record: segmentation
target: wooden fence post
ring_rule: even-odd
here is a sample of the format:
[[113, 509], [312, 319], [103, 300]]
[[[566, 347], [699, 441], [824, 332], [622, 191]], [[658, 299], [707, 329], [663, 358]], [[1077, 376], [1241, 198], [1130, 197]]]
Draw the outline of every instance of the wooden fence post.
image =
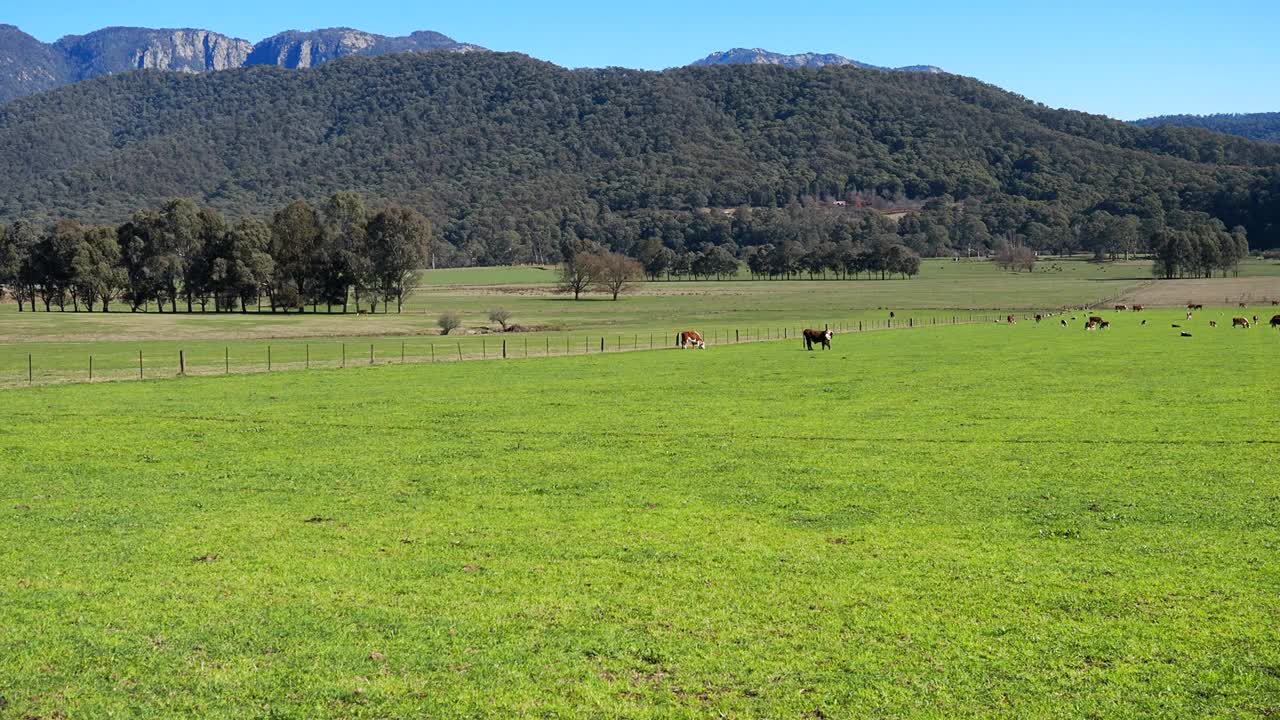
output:
[[507, 343], [505, 339], [503, 339], [502, 344], [502, 358], [505, 359], [507, 358]]
[[482, 338], [482, 359], [487, 359], [487, 355], [486, 342], [484, 338]]
[[405, 341], [402, 341], [401, 346], [401, 364], [405, 364]]
[[224, 346], [224, 374], [229, 374], [229, 346]]
[[180, 375], [185, 375], [185, 351], [180, 349], [179, 354], [179, 363]]
[[304, 369], [309, 369], [309, 342], [305, 346], [305, 365]]
[[269, 373], [272, 369], [271, 345], [267, 345], [267, 369]]
[[600, 352], [605, 352], [605, 338], [602, 336], [600, 340]]
[[461, 344], [459, 340], [457, 343], [458, 357], [459, 361], [463, 360], [463, 356], [461, 348]]
[[431, 358], [431, 362], [433, 363], [435, 362], [434, 345], [433, 343], [429, 343], [430, 352]]
[[341, 343], [341, 367], [345, 369], [345, 343]]
[[139, 361], [138, 365], [139, 369], [139, 380], [143, 379], [143, 353], [140, 348], [138, 355]]
[[370, 347], [370, 365], [376, 364], [375, 363], [374, 346], [371, 342]]
[[30, 352], [28, 355], [28, 383], [29, 385], [33, 383], [33, 360], [32, 355]]
[[89, 380], [92, 381], [93, 379], [93, 357], [91, 354], [89, 357]]

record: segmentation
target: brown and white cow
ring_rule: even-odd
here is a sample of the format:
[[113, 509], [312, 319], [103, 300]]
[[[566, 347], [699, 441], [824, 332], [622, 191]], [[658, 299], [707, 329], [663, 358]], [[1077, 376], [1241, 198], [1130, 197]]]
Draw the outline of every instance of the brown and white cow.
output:
[[1135, 312], [1139, 312], [1144, 310], [1144, 306], [1140, 304], [1136, 304], [1131, 308]]
[[1280, 328], [1280, 315], [1276, 315], [1271, 318], [1269, 323], [1271, 328]]
[[1113, 308], [1117, 311], [1124, 311], [1128, 309], [1128, 306], [1124, 304], [1116, 304]]
[[1099, 316], [1090, 316], [1087, 321], [1096, 325], [1100, 325], [1103, 321], [1103, 318]]
[[1248, 319], [1243, 317], [1234, 317], [1232, 321], [1234, 327], [1242, 327], [1246, 329], [1250, 328], [1250, 323]]
[[687, 349], [691, 347], [699, 349], [705, 349], [706, 344], [702, 336], [697, 331], [682, 331], [679, 337], [679, 345], [681, 349]]
[[823, 349], [830, 349], [833, 335], [832, 331], [828, 329], [824, 330], [805, 329], [803, 332], [803, 339], [806, 350], [813, 350], [814, 344], [820, 344]]
[[1016, 319], [1014, 315], [1011, 314], [1006, 316], [1006, 322], [1009, 324], [1014, 324], [1016, 323]]

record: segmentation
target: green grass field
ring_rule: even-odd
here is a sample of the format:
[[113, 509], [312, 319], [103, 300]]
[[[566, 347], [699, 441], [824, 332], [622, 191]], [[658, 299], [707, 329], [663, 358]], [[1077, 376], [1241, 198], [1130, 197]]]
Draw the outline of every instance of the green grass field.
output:
[[1010, 717], [1270, 717], [1280, 713], [1280, 474], [1280, 387], [1273, 382], [1280, 332], [1195, 328], [1192, 338], [1178, 338], [1173, 311], [1122, 315], [1113, 329], [1095, 334], [1050, 323], [989, 324], [837, 336], [833, 351], [805, 353], [793, 342], [498, 363], [458, 363], [7, 390], [0, 443], [0, 717]]
[[[1137, 293], [1165, 291], [1165, 304], [1181, 304], [1185, 297], [1200, 297], [1209, 305], [1220, 305], [1234, 297], [1280, 297], [1280, 275], [1269, 274], [1275, 263], [1247, 262], [1239, 279], [1151, 283], [1148, 262], [1096, 264], [1074, 260], [1046, 260], [1032, 273], [1009, 273], [986, 261], [927, 260], [919, 277], [911, 280], [665, 282], [639, 284], [635, 293], [615, 302], [594, 294], [576, 302], [553, 291], [554, 271], [544, 268], [471, 268], [425, 271], [421, 286], [402, 313], [370, 315], [275, 314], [19, 313], [12, 304], [0, 305], [0, 387], [27, 384], [29, 356], [34, 382], [87, 381], [92, 355], [96, 380], [137, 378], [138, 352], [143, 352], [144, 377], [177, 375], [180, 351], [186, 355], [188, 373], [205, 374], [266, 370], [269, 346], [273, 369], [304, 367], [309, 347], [314, 367], [341, 366], [344, 344], [349, 364], [367, 362], [371, 344], [376, 362], [397, 362], [402, 352], [412, 362], [456, 358], [460, 349], [465, 358], [500, 354], [503, 337], [482, 334], [499, 328], [487, 319], [489, 309], [501, 306], [513, 311], [513, 320], [531, 331], [507, 336], [510, 354], [561, 354], [597, 348], [603, 336], [607, 347], [660, 345], [677, 331], [696, 328], [711, 338], [748, 332], [765, 336], [804, 325], [884, 323], [891, 308], [902, 317], [926, 322], [1013, 310], [1022, 313], [1057, 307], [1102, 304]], [[447, 309], [463, 314], [465, 335], [447, 339], [439, 337], [435, 319]]]

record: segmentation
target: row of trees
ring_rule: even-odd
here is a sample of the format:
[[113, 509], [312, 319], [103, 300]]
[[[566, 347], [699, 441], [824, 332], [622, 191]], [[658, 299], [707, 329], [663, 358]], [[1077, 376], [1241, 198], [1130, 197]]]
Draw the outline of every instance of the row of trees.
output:
[[1152, 249], [1154, 258], [1154, 275], [1167, 279], [1187, 277], [1211, 277], [1216, 270], [1225, 277], [1228, 271], [1238, 272], [1239, 261], [1248, 256], [1248, 243], [1242, 227], [1230, 232], [1215, 221], [1186, 229], [1166, 229], [1159, 234]]
[[0, 229], [0, 286], [18, 301], [19, 309], [35, 310], [38, 299], [47, 311], [53, 307], [107, 311], [117, 299], [134, 311], [155, 306], [158, 311], [192, 310], [226, 312], [260, 306], [265, 296], [273, 312], [337, 306], [345, 312], [352, 300], [358, 312], [364, 302], [370, 311], [385, 310], [394, 302], [398, 311], [414, 286], [415, 273], [430, 261], [431, 224], [415, 210], [391, 202], [372, 209], [358, 193], [338, 192], [317, 208], [299, 199], [276, 212], [269, 222], [250, 217], [231, 224], [219, 213], [186, 200], [171, 200], [158, 209], [140, 211], [120, 226], [86, 226], [66, 220], [44, 230], [22, 220]]

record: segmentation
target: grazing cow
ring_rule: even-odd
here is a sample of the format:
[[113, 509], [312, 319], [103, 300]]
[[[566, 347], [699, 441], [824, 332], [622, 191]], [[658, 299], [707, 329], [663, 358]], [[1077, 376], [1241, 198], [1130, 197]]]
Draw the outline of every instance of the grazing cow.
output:
[[1180, 334], [1181, 337], [1192, 337], [1192, 335], [1190, 332], [1182, 331]]
[[1088, 322], [1096, 324], [1100, 324], [1103, 322], [1103, 318], [1099, 316], [1091, 316], [1088, 318]]
[[1239, 308], [1245, 308], [1247, 307], [1247, 303], [1243, 302], [1238, 303], [1238, 305]]
[[1133, 306], [1132, 310], [1135, 312], [1139, 312], [1144, 310], [1144, 306], [1140, 304], [1137, 304]]
[[1243, 317], [1234, 317], [1232, 321], [1233, 327], [1241, 327], [1247, 329], [1250, 327], [1250, 323], [1248, 319]]
[[1034, 317], [1035, 322], [1038, 324], [1042, 321], [1043, 317], [1041, 314], [1036, 314]]
[[680, 333], [679, 341], [680, 349], [687, 349], [691, 347], [699, 349], [705, 349], [706, 344], [702, 336], [697, 331], [684, 331]]
[[1179, 324], [1171, 324], [1171, 328], [1177, 329], [1181, 327]]
[[1280, 328], [1280, 315], [1274, 315], [1270, 320], [1270, 327], [1275, 328]]
[[1217, 325], [1216, 321], [1212, 320], [1210, 322], [1209, 320], [1209, 325], [1212, 329], [1217, 327]]
[[1188, 304], [1187, 307], [1190, 310], [1202, 310], [1204, 305], [1199, 304]]
[[1257, 315], [1253, 315], [1252, 318], [1252, 324], [1254, 325], [1258, 325], [1259, 323], [1259, 319]]
[[1193, 313], [1189, 310], [1186, 314], [1186, 320], [1191, 320], [1193, 317]]
[[1102, 321], [1097, 327], [1101, 330], [1109, 328], [1109, 321]]
[[1060, 322], [1062, 327], [1068, 327], [1068, 323], [1067, 320], [1063, 319]]
[[1016, 319], [1014, 315], [1011, 314], [1006, 316], [1006, 322], [1009, 324], [1014, 324], [1016, 323]]
[[1145, 319], [1141, 321], [1140, 325], [1144, 326], [1148, 323], [1147, 322]]
[[1093, 331], [1097, 329], [1098, 323], [1092, 320], [1091, 320], [1086, 323], [1085, 328], [1088, 331]]
[[814, 344], [820, 344], [823, 349], [831, 349], [832, 330], [823, 330], [805, 329], [803, 332], [803, 338], [806, 350], [813, 350]]
[[1128, 309], [1128, 306], [1123, 304], [1118, 304], [1113, 308], [1117, 311], [1123, 311]]
[[1272, 300], [1271, 303], [1272, 306], [1280, 306], [1280, 300]]

